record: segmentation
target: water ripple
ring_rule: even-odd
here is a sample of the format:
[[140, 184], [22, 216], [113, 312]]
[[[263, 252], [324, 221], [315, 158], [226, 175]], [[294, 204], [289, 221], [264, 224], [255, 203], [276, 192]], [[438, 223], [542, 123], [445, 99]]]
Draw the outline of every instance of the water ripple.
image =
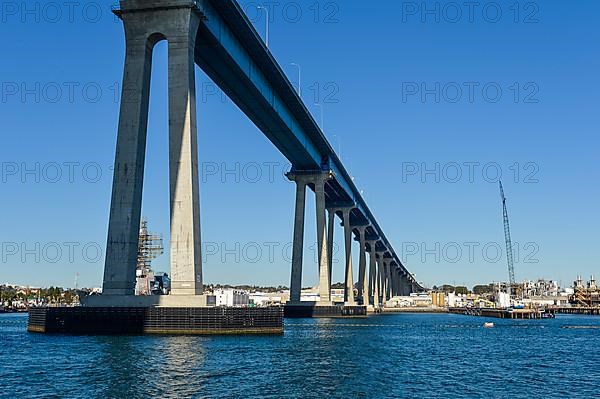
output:
[[121, 337], [61, 336], [30, 334], [26, 333], [26, 315], [0, 315], [0, 366], [1, 398], [29, 397], [38, 398], [127, 398], [150, 397], [175, 398], [436, 398], [507, 398], [587, 398], [597, 396], [597, 382], [600, 376], [594, 350], [600, 343], [600, 318], [581, 316], [563, 316], [553, 320], [494, 320], [495, 328], [486, 330], [482, 324], [489, 319], [454, 315], [387, 315], [365, 319], [287, 320], [285, 335], [270, 337], [157, 337], [153, 336]]

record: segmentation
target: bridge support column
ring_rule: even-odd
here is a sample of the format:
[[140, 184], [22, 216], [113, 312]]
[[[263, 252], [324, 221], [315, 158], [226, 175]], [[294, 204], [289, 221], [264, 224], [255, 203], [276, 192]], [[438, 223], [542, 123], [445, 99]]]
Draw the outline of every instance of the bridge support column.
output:
[[103, 295], [134, 295], [139, 236], [143, 180], [147, 131], [149, 96], [151, 73], [152, 51], [153, 45], [144, 30], [137, 30], [134, 22], [125, 23], [126, 39], [126, 52], [116, 152], [113, 181], [103, 285]]
[[383, 279], [384, 273], [383, 271], [384, 267], [383, 259], [381, 254], [379, 254], [377, 258], [377, 282], [379, 285], [378, 289], [379, 295], [379, 301], [383, 306], [384, 296], [384, 283]]
[[169, 129], [169, 150], [171, 225], [170, 255], [171, 259], [171, 295], [199, 295], [203, 292], [202, 279], [202, 270], [198, 165], [195, 69], [195, 44], [199, 23], [198, 17], [189, 10], [183, 15], [175, 14], [179, 18], [171, 20], [173, 32], [168, 33]]
[[359, 234], [359, 243], [360, 247], [359, 260], [359, 271], [358, 290], [358, 294], [362, 299], [362, 303], [365, 307], [369, 305], [369, 285], [368, 272], [366, 266], [366, 225], [357, 227]]
[[405, 295], [404, 288], [404, 278], [403, 274], [399, 274], [398, 281], [399, 279], [398, 286], [398, 294], [399, 296], [403, 296]]
[[153, 48], [158, 41], [166, 39], [169, 43], [169, 105], [171, 212], [171, 254], [172, 294], [199, 294], [202, 290], [202, 278], [200, 245], [199, 200], [194, 61], [195, 41], [200, 21], [192, 3], [179, 7], [160, 9], [140, 7], [138, 3], [121, 1], [123, 9], [118, 13], [124, 24], [126, 40], [126, 53], [114, 173], [103, 287], [103, 295], [134, 295], [137, 262], [146, 143], [151, 69]]
[[325, 191], [325, 184], [329, 177], [325, 174], [320, 174], [315, 177], [314, 182], [316, 201], [316, 214], [317, 236], [319, 271], [319, 287], [320, 305], [331, 305], [331, 285], [329, 265], [329, 252], [327, 242], [325, 238], [326, 230], [326, 214]]
[[405, 276], [403, 272], [399, 275], [399, 294], [400, 296], [404, 296], [406, 295], [405, 288]]
[[389, 273], [390, 279], [390, 298], [392, 298], [395, 296], [396, 286], [396, 270], [395, 266], [390, 266], [390, 275]]
[[386, 263], [383, 251], [379, 256], [378, 262], [379, 264], [378, 272], [379, 280], [379, 292], [381, 304], [385, 306], [386, 298], [387, 285], [386, 274]]
[[378, 266], [378, 262], [377, 253], [373, 255], [375, 259], [374, 263], [374, 267], [373, 271], [372, 280], [371, 284], [373, 285], [373, 297], [372, 301], [374, 306], [379, 304], [379, 281]]
[[393, 287], [394, 282], [392, 277], [392, 259], [387, 260], [386, 273], [386, 301], [391, 299], [392, 295]]
[[369, 241], [370, 247], [370, 269], [369, 273], [370, 277], [369, 282], [369, 295], [372, 299], [370, 301], [374, 307], [379, 307], [379, 296], [378, 283], [377, 262], [376, 245], [376, 241]]
[[409, 282], [407, 276], [404, 276], [403, 279], [403, 292], [404, 296], [408, 296], [411, 294], [412, 290], [411, 284]]
[[331, 305], [331, 283], [329, 267], [328, 244], [326, 237], [327, 221], [325, 198], [325, 185], [327, 181], [333, 178], [333, 172], [291, 172], [287, 174], [288, 179], [296, 182], [297, 186], [292, 264], [292, 271], [290, 293], [290, 302], [300, 302], [301, 297], [303, 252], [304, 236], [305, 196], [306, 186], [310, 186], [314, 189], [316, 200], [316, 214], [317, 238], [320, 305]]
[[304, 232], [305, 214], [306, 182], [305, 179], [296, 178], [296, 203], [295, 208], [294, 231], [293, 245], [292, 264], [290, 290], [290, 302], [301, 302], [302, 277], [303, 255]]
[[396, 269], [394, 272], [395, 284], [394, 283], [395, 289], [394, 296], [398, 296], [401, 295], [401, 290], [400, 286], [401, 282], [401, 274], [400, 269]]
[[327, 236], [328, 258], [329, 280], [331, 284], [332, 278], [333, 261], [334, 233], [335, 223], [336, 209], [328, 209], [328, 232]]
[[345, 237], [345, 287], [344, 300], [346, 305], [354, 305], [356, 304], [354, 296], [353, 268], [352, 261], [352, 227], [350, 224], [350, 213], [353, 208], [342, 208], [343, 218], [343, 222]]

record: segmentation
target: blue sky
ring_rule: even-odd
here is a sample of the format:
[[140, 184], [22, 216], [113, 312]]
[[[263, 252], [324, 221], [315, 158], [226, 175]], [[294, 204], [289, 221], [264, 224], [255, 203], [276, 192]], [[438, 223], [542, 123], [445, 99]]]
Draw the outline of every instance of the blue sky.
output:
[[[497, 172], [501, 170], [508, 198], [513, 240], [517, 249], [516, 279], [552, 278], [569, 284], [579, 274], [586, 276], [598, 272], [599, 177], [598, 142], [600, 91], [600, 29], [597, 22], [600, 4], [594, 1], [482, 2], [473, 10], [454, 2], [411, 2], [310, 1], [263, 3], [270, 9], [270, 49], [292, 81], [297, 82], [296, 62], [301, 67], [303, 99], [320, 122], [322, 104], [325, 133], [346, 164], [376, 217], [409, 269], [426, 285], [449, 283], [470, 285], [507, 279], [504, 247]], [[61, 2], [30, 2], [26, 10], [21, 2], [3, 2], [0, 18], [2, 42], [0, 117], [1, 125], [0, 282], [73, 286], [77, 274], [80, 287], [101, 285], [118, 115], [118, 92], [124, 60], [124, 37], [121, 23], [109, 14], [111, 2], [82, 2], [74, 9]], [[205, 281], [226, 283], [289, 284], [289, 245], [292, 235], [294, 187], [281, 176], [289, 165], [276, 149], [229, 100], [219, 95], [206, 76], [198, 69], [199, 156], [202, 167], [201, 198]], [[155, 54], [143, 212], [153, 230], [168, 238], [167, 101], [165, 42], [158, 45]], [[304, 286], [316, 284], [314, 203], [308, 195]], [[256, 9], [257, 2], [240, 1], [260, 33], [265, 34], [265, 13]], [[333, 280], [342, 281], [342, 251], [337, 249]], [[168, 271], [168, 253], [155, 260], [155, 269]], [[336, 229], [336, 242], [341, 249], [341, 229]]]

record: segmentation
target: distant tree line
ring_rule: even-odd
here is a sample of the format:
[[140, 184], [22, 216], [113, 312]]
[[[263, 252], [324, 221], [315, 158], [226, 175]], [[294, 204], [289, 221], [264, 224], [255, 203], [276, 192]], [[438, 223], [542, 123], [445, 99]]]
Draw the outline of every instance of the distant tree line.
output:
[[0, 288], [0, 304], [5, 304], [6, 302], [10, 308], [14, 302], [26, 302], [36, 300], [40, 302], [51, 304], [72, 304], [78, 300], [78, 296], [76, 290], [68, 290], [58, 287], [52, 287], [32, 290], [9, 286], [2, 285]]
[[472, 294], [480, 295], [493, 294], [495, 291], [495, 287], [493, 284], [483, 285], [475, 285], [471, 291], [466, 286], [456, 286], [445, 284], [441, 286], [433, 286], [432, 290], [447, 293], [465, 294], [469, 294], [474, 293]]
[[231, 289], [249, 291], [257, 291], [276, 292], [288, 290], [289, 288], [285, 286], [279, 285], [281, 286], [268, 286], [246, 285], [239, 285], [217, 284], [207, 284], [209, 285], [204, 285], [204, 289], [210, 291], [222, 289]]

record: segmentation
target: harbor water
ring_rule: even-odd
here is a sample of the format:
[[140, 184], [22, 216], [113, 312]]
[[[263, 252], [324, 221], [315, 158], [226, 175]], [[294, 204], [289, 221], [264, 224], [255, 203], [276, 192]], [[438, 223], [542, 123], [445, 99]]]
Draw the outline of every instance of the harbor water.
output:
[[[590, 398], [600, 395], [597, 349], [600, 345], [600, 317], [560, 315], [555, 320], [507, 320], [447, 314], [389, 314], [360, 319], [308, 319], [286, 320], [286, 330], [283, 336], [212, 337], [131, 336], [74, 336], [31, 334], [26, 332], [27, 314], [0, 314], [0, 397], [78, 398], [370, 398]], [[485, 321], [493, 321], [494, 328], [484, 328]]]

